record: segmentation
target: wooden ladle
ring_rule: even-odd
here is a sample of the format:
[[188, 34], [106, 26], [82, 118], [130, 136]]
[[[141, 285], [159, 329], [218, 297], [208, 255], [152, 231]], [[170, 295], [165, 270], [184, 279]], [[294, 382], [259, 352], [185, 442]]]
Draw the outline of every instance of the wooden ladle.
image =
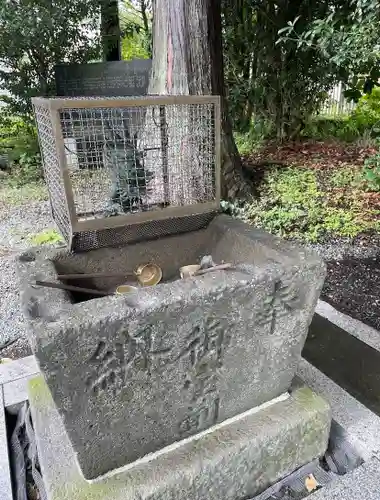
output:
[[158, 284], [162, 279], [162, 269], [158, 265], [152, 263], [139, 265], [137, 269], [133, 272], [129, 271], [125, 273], [107, 273], [103, 272], [99, 273], [90, 273], [68, 274], [62, 274], [57, 276], [58, 279], [66, 281], [67, 280], [89, 279], [96, 278], [125, 278], [129, 276], [132, 276], [137, 279], [142, 286], [153, 286]]
[[87, 288], [79, 287], [62, 283], [58, 283], [42, 281], [37, 280], [31, 285], [35, 286], [51, 288], [64, 290], [69, 291], [84, 293], [97, 296], [108, 296], [112, 294], [112, 293], [95, 289], [91, 289]]
[[180, 268], [180, 275], [182, 279], [188, 278], [190, 277], [203, 275], [212, 272], [216, 271], [225, 270], [232, 268], [232, 263], [225, 263], [202, 269], [197, 265], [192, 265], [184, 266]]

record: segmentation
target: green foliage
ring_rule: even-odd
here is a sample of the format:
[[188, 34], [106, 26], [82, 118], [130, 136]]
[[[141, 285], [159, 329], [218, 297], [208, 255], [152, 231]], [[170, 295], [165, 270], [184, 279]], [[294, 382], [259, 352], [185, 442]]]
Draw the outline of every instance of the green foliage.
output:
[[299, 50], [295, 41], [284, 44], [277, 44], [279, 27], [292, 25], [295, 11], [299, 17], [295, 27], [301, 36], [308, 28], [310, 24], [324, 14], [330, 2], [317, 0], [284, 2], [279, 9], [276, 0], [252, 2], [244, 0], [237, 2], [222, 1], [224, 43], [225, 75], [229, 100], [235, 128], [244, 133], [249, 127], [253, 116], [255, 121], [271, 122], [270, 133], [280, 139], [292, 137], [298, 133], [307, 117], [318, 109], [327, 92], [340, 76], [333, 69], [329, 58], [311, 48]]
[[8, 155], [11, 161], [17, 161], [23, 153], [32, 156], [33, 156], [39, 153], [38, 138], [35, 126], [19, 117], [10, 114], [4, 111], [0, 113], [0, 154], [4, 154]]
[[259, 148], [263, 145], [265, 139], [271, 135], [273, 128], [271, 122], [264, 122], [263, 120], [259, 120], [255, 121], [253, 119], [251, 125], [248, 131], [242, 132], [238, 132], [238, 131], [234, 134], [236, 145], [240, 154], [242, 155], [246, 155], [254, 151]]
[[[325, 140], [335, 139], [346, 142], [355, 142], [361, 139], [365, 139], [369, 146], [380, 134], [380, 89], [375, 88], [370, 95], [365, 95], [361, 97], [356, 107], [350, 114], [342, 116], [332, 116], [316, 115], [308, 117], [305, 121], [304, 127], [299, 130], [299, 137], [309, 138], [322, 141]], [[271, 136], [273, 130], [270, 121], [265, 122], [252, 120], [250, 128], [247, 132], [235, 132], [235, 138], [240, 154], [246, 155], [260, 147], [265, 139]]]
[[351, 115], [350, 119], [354, 122], [360, 131], [362, 132], [366, 129], [371, 129], [374, 135], [379, 135], [380, 129], [380, 89], [375, 88], [369, 95], [364, 95], [359, 101], [355, 109]]
[[277, 200], [285, 206], [291, 204], [298, 207], [311, 207], [310, 203], [314, 204], [316, 200], [322, 198], [322, 193], [319, 191], [315, 173], [309, 170], [297, 169], [289, 169], [283, 170], [279, 169], [276, 174], [268, 177], [268, 185], [270, 189], [275, 190]]
[[329, 234], [351, 238], [356, 236], [362, 232], [370, 229], [374, 229], [378, 230], [380, 227], [376, 222], [373, 226], [370, 222], [360, 219], [360, 215], [354, 211], [341, 208], [333, 208], [325, 212], [323, 222], [320, 226], [316, 228], [314, 241], [317, 241], [321, 235]]
[[8, 157], [10, 173], [8, 183], [14, 186], [18, 187], [41, 180], [43, 175], [37, 133], [36, 128], [29, 122], [3, 111], [0, 115], [0, 154]]
[[374, 139], [380, 136], [380, 89], [374, 89], [370, 95], [365, 95], [361, 97], [356, 107], [349, 115], [336, 117], [328, 116], [318, 116], [310, 117], [306, 122], [306, 127], [301, 131], [301, 136], [320, 140], [335, 138], [347, 142], [357, 141], [360, 138], [365, 137], [368, 139]]
[[337, 188], [342, 188], [351, 187], [353, 188], [358, 187], [362, 187], [362, 176], [361, 172], [349, 166], [333, 170], [330, 176], [329, 180], [332, 187]]
[[379, 57], [380, 53], [378, 41], [379, 35], [378, 29], [380, 18], [380, 0], [350, 0], [345, 2], [336, 2], [334, 8], [327, 9], [319, 18], [311, 21], [306, 29], [298, 30], [298, 23], [303, 21], [302, 15], [297, 17], [293, 22], [279, 30], [280, 42], [285, 42], [285, 45], [296, 43], [299, 54], [313, 49], [326, 59], [330, 60], [335, 72], [339, 72], [349, 84], [350, 88], [346, 92], [347, 98], [357, 101], [363, 94], [370, 94], [374, 87], [378, 85], [380, 74]]
[[380, 152], [376, 152], [378, 153], [370, 157], [365, 160], [364, 171], [364, 176], [368, 184], [369, 189], [375, 191], [380, 191]]
[[73, 0], [65, 2], [54, 0], [47, 2], [43, 0], [0, 0], [0, 61], [2, 68], [0, 72], [0, 84], [9, 94], [2, 98], [9, 106], [12, 113], [29, 117], [31, 120], [31, 107], [30, 98], [39, 95], [51, 95], [55, 94], [54, 67], [57, 63], [80, 63], [99, 58], [98, 20], [99, 12], [99, 2], [95, 0]]
[[146, 47], [145, 38], [136, 32], [129, 36], [123, 37], [122, 42], [122, 60], [131, 60], [136, 58], [141, 59], [146, 59], [150, 58], [150, 54]]
[[55, 230], [53, 229], [48, 229], [34, 235], [30, 236], [29, 240], [32, 245], [37, 246], [45, 245], [49, 244], [54, 245], [63, 242], [61, 235]]
[[152, 6], [150, 0], [124, 0], [120, 7], [120, 20], [122, 36], [122, 59], [129, 60], [136, 58], [150, 58], [152, 54]]
[[40, 155], [38, 153], [33, 156], [30, 156], [26, 153], [21, 153], [17, 162], [13, 164], [12, 172], [9, 180], [9, 184], [16, 187], [21, 187], [32, 183], [36, 183], [43, 179], [43, 173]]
[[305, 128], [301, 131], [300, 135], [303, 137], [310, 138], [317, 140], [328, 140], [334, 138], [347, 142], [351, 142], [356, 140], [361, 137], [363, 130], [359, 128], [357, 123], [348, 116], [340, 117], [331, 117], [316, 116], [308, 118]]
[[[249, 221], [253, 224], [280, 236], [310, 242], [317, 242], [328, 236], [334, 236], [353, 237], [362, 232], [371, 229], [380, 229], [380, 225], [377, 219], [377, 213], [363, 209], [357, 199], [357, 191], [352, 190], [343, 197], [344, 202], [342, 207], [336, 200], [340, 198], [334, 189], [338, 184], [348, 186], [357, 186], [360, 174], [346, 170], [339, 175], [335, 171], [331, 179], [323, 179], [323, 190], [321, 186], [320, 174], [315, 171], [299, 168], [282, 168], [266, 172], [264, 183], [261, 187], [261, 196], [247, 204], [237, 216]], [[327, 190], [331, 195], [325, 191], [327, 182]]]

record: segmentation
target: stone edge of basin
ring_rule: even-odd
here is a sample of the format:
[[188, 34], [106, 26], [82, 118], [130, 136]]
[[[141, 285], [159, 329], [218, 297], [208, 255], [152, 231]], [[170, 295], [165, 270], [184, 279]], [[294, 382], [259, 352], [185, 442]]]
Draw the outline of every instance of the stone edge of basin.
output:
[[[58, 283], [54, 261], [61, 256], [68, 256], [72, 254], [67, 248], [36, 247], [28, 250], [19, 255], [17, 259], [17, 269], [21, 286], [21, 302], [24, 313], [29, 323], [28, 334], [33, 352], [36, 352], [36, 335], [29, 335], [35, 330], [44, 335], [46, 331], [46, 324], [50, 324], [50, 337], [59, 332], [59, 319], [69, 324], [75, 313], [82, 318], [86, 316], [90, 319], [104, 310], [103, 318], [115, 311], [115, 300], [122, 302], [125, 309], [139, 307], [142, 303], [146, 307], [153, 307], [157, 302], [157, 292], [153, 289], [142, 289], [139, 295], [139, 299], [123, 296], [116, 297], [112, 296], [76, 304], [72, 304], [66, 291], [41, 287], [35, 288], [31, 285], [36, 279]], [[208, 227], [220, 233], [233, 231], [255, 248], [260, 247], [260, 252], [265, 254], [268, 261], [267, 265], [255, 266], [253, 262], [245, 265], [245, 269], [250, 275], [250, 270], [259, 268], [268, 272], [281, 272], [281, 268], [306, 269], [313, 269], [323, 281], [326, 274], [326, 267], [323, 261], [314, 251], [289, 241], [285, 241], [262, 230], [253, 227], [241, 221], [225, 215], [217, 215]], [[178, 294], [179, 286], [183, 289], [184, 285], [182, 281], [173, 288], [172, 297]], [[203, 294], [200, 286], [197, 291], [193, 289], [191, 293]], [[209, 275], [205, 275], [204, 282], [210, 281]], [[190, 293], [190, 285], [186, 291]]]

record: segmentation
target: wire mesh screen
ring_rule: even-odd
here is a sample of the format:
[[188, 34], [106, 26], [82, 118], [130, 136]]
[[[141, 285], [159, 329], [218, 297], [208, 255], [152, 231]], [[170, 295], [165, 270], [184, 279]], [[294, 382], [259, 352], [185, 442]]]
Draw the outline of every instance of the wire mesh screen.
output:
[[[121, 239], [125, 242], [179, 232], [178, 214], [186, 218], [188, 230], [194, 230], [207, 223], [202, 214], [217, 211], [219, 199], [218, 187], [219, 165], [219, 100], [214, 97], [207, 98], [191, 97], [161, 97], [134, 98], [98, 98], [54, 99], [44, 100], [58, 112], [62, 143], [64, 164], [59, 167], [66, 172], [70, 193], [66, 193], [76, 215], [77, 223], [73, 231], [76, 248], [81, 250], [114, 244]], [[44, 160], [46, 170], [57, 169], [57, 165]], [[172, 227], [162, 221], [168, 218], [172, 219]], [[41, 145], [46, 139], [40, 134]], [[41, 116], [36, 113], [37, 122]], [[98, 233], [107, 230], [103, 236]], [[145, 214], [142, 219], [137, 216]]]
[[40, 105], [35, 105], [34, 107], [41, 153], [43, 162], [44, 176], [49, 191], [52, 215], [66, 241], [70, 241], [71, 235], [71, 222], [69, 216], [63, 177], [62, 171], [59, 164], [59, 154], [58, 147], [55, 136], [51, 113], [48, 107]]
[[[86, 109], [66, 109], [60, 113], [63, 133], [66, 143], [65, 149], [68, 155], [76, 157], [77, 167], [69, 169], [76, 212], [81, 221], [95, 217], [100, 218], [173, 206], [182, 206], [215, 201], [215, 147], [213, 106], [196, 104], [159, 106]], [[67, 146], [68, 140], [74, 138], [77, 146], [74, 151]]]
[[86, 251], [97, 248], [108, 247], [138, 242], [158, 238], [162, 236], [168, 236], [206, 228], [215, 216], [215, 212], [207, 212], [191, 216], [175, 217], [158, 221], [150, 221], [136, 225], [127, 225], [119, 227], [94, 231], [89, 231], [74, 233], [73, 237], [72, 246], [75, 251]]

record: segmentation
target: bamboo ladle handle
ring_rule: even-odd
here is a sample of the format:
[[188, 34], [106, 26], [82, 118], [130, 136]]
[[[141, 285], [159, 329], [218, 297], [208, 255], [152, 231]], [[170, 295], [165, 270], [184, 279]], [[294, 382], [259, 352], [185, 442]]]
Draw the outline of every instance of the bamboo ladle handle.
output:
[[69, 280], [97, 278], [105, 278], [118, 277], [122, 278], [123, 277], [132, 276], [136, 277], [136, 273], [134, 272], [127, 272], [125, 273], [91, 273], [69, 274], [62, 274], [57, 276], [58, 279], [63, 280]]
[[226, 270], [232, 268], [232, 264], [230, 263], [224, 263], [226, 264], [222, 264], [211, 267], [205, 269], [201, 269], [193, 274], [193, 276], [202, 275], [210, 272], [222, 270]]
[[57, 283], [41, 281], [35, 281], [34, 285], [38, 286], [51, 288], [77, 292], [91, 294], [91, 295], [102, 296], [108, 296], [111, 294], [108, 292], [98, 290], [85, 288], [69, 285], [68, 285], [61, 283]]

